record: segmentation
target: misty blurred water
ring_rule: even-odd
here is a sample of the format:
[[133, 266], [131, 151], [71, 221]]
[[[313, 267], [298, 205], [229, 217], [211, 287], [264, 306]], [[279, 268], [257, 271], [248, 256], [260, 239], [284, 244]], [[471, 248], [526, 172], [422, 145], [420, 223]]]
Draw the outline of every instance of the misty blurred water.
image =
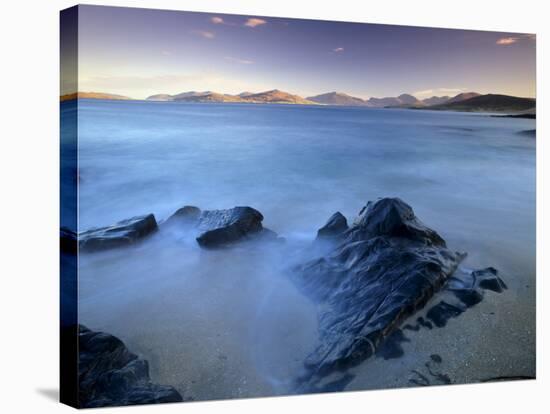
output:
[[280, 105], [200, 104], [80, 100], [78, 116], [79, 150], [79, 231], [150, 212], [160, 221], [187, 203], [208, 210], [246, 204], [263, 212], [264, 225], [288, 239], [289, 245], [283, 248], [234, 249], [216, 252], [200, 250], [190, 235], [183, 232], [159, 233], [138, 248], [80, 257], [80, 322], [117, 335], [150, 361], [153, 378], [166, 382], [197, 399], [266, 395], [288, 392], [288, 384], [316, 339], [316, 310], [284, 276], [285, 266], [291, 264], [295, 252], [315, 237], [316, 230], [337, 210], [351, 219], [367, 201], [386, 196], [398, 196], [411, 205], [419, 217], [444, 237], [452, 249], [468, 251], [467, 267], [495, 266], [502, 271], [520, 306], [534, 308], [534, 291], [520, 291], [527, 279], [534, 286], [535, 264], [535, 138], [519, 132], [536, 128], [533, 120], [490, 117], [486, 115], [429, 111]]

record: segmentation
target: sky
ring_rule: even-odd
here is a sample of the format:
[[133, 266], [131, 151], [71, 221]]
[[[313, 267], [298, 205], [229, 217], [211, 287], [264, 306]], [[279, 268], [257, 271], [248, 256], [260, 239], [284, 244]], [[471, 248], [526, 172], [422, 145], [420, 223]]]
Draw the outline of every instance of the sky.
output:
[[[422, 99], [430, 96], [455, 95], [461, 92], [498, 93], [535, 98], [536, 39], [534, 35], [526, 34], [357, 23], [142, 9], [93, 6], [79, 6], [78, 31], [78, 90], [114, 93], [141, 99], [156, 93], [174, 94], [186, 91], [211, 91], [234, 94], [246, 91], [255, 92], [278, 89], [306, 97], [332, 91], [338, 91], [362, 98], [396, 96], [402, 93], [410, 93]], [[62, 29], [62, 62], [70, 60], [69, 52], [64, 53]], [[62, 88], [62, 94], [75, 91]]]

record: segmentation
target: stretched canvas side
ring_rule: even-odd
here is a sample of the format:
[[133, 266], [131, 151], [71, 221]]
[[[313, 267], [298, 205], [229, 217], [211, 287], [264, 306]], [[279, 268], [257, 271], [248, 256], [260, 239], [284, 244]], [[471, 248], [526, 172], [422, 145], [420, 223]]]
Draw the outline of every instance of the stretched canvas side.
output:
[[78, 408], [78, 351], [77, 334], [78, 318], [77, 243], [76, 239], [77, 229], [77, 186], [78, 182], [77, 155], [78, 151], [77, 118], [78, 99], [65, 99], [76, 93], [78, 80], [78, 5], [60, 12], [60, 87], [61, 91], [60, 114], [60, 250], [60, 402]]

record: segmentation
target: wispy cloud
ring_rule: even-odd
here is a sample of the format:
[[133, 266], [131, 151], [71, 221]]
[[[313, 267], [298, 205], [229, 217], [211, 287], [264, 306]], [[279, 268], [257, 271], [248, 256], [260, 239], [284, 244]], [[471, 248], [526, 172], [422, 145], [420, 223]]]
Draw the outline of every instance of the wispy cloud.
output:
[[208, 31], [199, 30], [195, 30], [190, 32], [192, 33], [207, 39], [211, 39], [215, 38], [215, 33]]
[[248, 18], [244, 24], [244, 26], [250, 27], [253, 28], [262, 25], [266, 24], [267, 22], [266, 20], [258, 18]]
[[520, 39], [517, 37], [505, 37], [497, 40], [496, 43], [498, 45], [510, 45], [515, 43]]
[[496, 44], [498, 45], [507, 46], [505, 45], [510, 45], [523, 41], [536, 41], [536, 35], [534, 34], [523, 34], [521, 35], [504, 37], [497, 39]]
[[242, 64], [252, 64], [255, 62], [251, 60], [237, 58], [229, 56], [226, 56], [225, 58], [226, 60]]
[[333, 51], [333, 52], [338, 53], [340, 53], [344, 51], [344, 48], [342, 47], [336, 47], [338, 48], [334, 48]]

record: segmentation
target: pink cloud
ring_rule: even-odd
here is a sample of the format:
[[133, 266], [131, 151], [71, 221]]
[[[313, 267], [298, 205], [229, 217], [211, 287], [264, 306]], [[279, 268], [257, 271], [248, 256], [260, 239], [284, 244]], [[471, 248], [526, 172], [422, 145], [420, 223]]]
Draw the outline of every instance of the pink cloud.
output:
[[215, 24], [223, 24], [225, 23], [223, 19], [223, 18], [215, 16], [210, 18], [211, 22]]
[[516, 43], [519, 39], [520, 38], [514, 37], [504, 37], [506, 38], [501, 38], [496, 41], [496, 44], [499, 45], [508, 45]]
[[344, 51], [344, 48], [342, 47], [338, 47], [332, 50], [334, 51], [332, 52], [339, 53]]
[[268, 22], [264, 20], [259, 18], [249, 18], [244, 24], [245, 26], [254, 28], [255, 27], [266, 24]]

